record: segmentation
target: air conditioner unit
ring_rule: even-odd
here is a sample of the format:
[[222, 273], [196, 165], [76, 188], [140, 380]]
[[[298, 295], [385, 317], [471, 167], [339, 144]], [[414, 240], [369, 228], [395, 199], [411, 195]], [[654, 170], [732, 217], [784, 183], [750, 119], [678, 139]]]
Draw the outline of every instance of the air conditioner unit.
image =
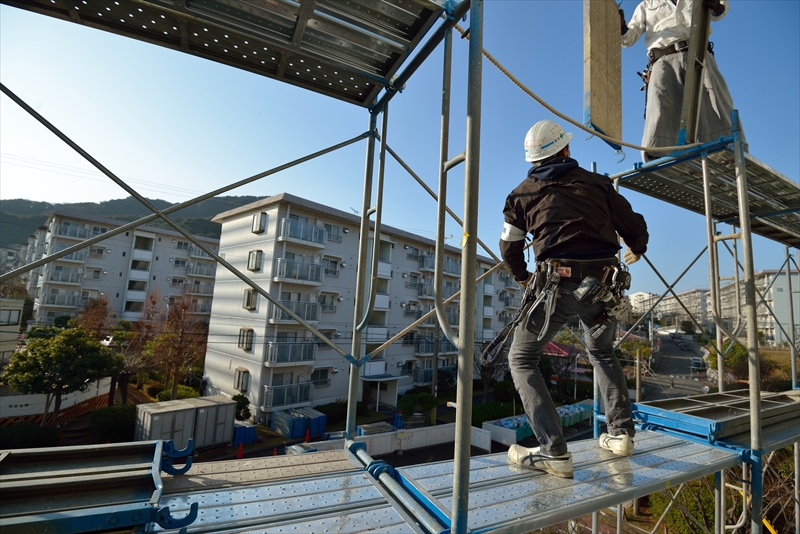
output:
[[341, 337], [341, 332], [338, 330], [336, 330], [334, 334], [334, 337], [339, 338], [337, 337]]

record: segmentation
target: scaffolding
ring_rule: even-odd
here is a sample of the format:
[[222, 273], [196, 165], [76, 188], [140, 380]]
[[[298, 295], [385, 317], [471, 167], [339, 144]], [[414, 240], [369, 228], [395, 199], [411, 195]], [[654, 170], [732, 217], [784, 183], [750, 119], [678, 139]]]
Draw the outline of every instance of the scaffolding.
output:
[[[633, 458], [612, 457], [596, 447], [594, 440], [575, 443], [575, 480], [556, 479], [508, 465], [503, 454], [470, 459], [470, 421], [472, 398], [476, 254], [480, 244], [499, 264], [476, 281], [502, 266], [500, 260], [477, 237], [483, 46], [483, 1], [376, 0], [347, 3], [329, 0], [251, 4], [217, 1], [174, 3], [158, 0], [87, 0], [78, 6], [63, 0], [1, 0], [5, 4], [141, 40], [236, 67], [363, 107], [369, 114], [364, 134], [160, 211], [2, 84], [0, 90], [120, 187], [150, 209], [153, 214], [72, 246], [0, 277], [0, 282], [147, 222], [160, 219], [345, 358], [355, 370], [415, 326], [436, 314], [446, 338], [459, 349], [455, 460], [399, 470], [373, 459], [357, 444], [294, 468], [291, 480], [255, 475], [249, 466], [221, 465], [199, 485], [176, 483], [165, 508], [174, 513], [199, 509], [197, 522], [184, 527], [189, 531], [263, 532], [266, 525], [315, 531], [455, 532], [514, 531], [538, 528], [606, 508], [711, 474], [716, 474], [717, 504], [715, 532], [723, 532], [724, 470], [743, 463], [749, 467], [750, 525], [753, 533], [762, 531], [761, 480], [765, 454], [794, 443], [796, 475], [800, 470], [797, 416], [764, 426], [759, 378], [751, 233], [782, 243], [787, 248], [800, 246], [800, 187], [745, 152], [736, 116], [732, 136], [704, 145], [694, 145], [611, 178], [621, 185], [706, 216], [710, 275], [714, 288], [720, 283], [716, 245], [726, 239], [742, 241], [745, 338], [722, 328], [717, 288], [711, 291], [719, 350], [724, 335], [745, 344], [749, 353], [748, 430], [709, 440], [668, 422], [644, 423]], [[353, 340], [350, 352], [342, 350], [285, 305], [169, 218], [175, 211], [363, 140], [367, 140], [360, 239]], [[438, 193], [426, 188], [437, 200], [435, 308], [371, 353], [365, 355], [361, 337], [374, 303], [377, 250], [372, 253], [372, 270], [367, 265], [370, 232], [380, 234], [386, 155], [392, 155], [419, 183], [423, 182], [388, 144], [389, 103], [430, 54], [443, 43], [441, 138]], [[466, 136], [465, 150], [451, 159], [449, 149], [452, 32], [464, 16], [469, 16], [469, 39]], [[461, 292], [443, 301], [441, 293], [445, 214], [449, 213], [462, 227]], [[464, 216], [462, 221], [447, 206], [447, 173], [463, 162], [464, 166]], [[346, 437], [353, 438], [359, 373], [350, 373]], [[458, 335], [447, 325], [444, 306], [457, 297], [461, 300]], [[243, 44], [274, 53], [240, 57], [227, 53], [226, 45]], [[715, 223], [728, 221], [740, 229], [729, 236], [717, 236]], [[692, 141], [691, 108], [684, 110], [683, 141]], [[797, 391], [796, 334], [792, 331], [792, 388]], [[138, 24], [120, 24], [103, 12], [123, 15]], [[640, 418], [652, 417], [652, 407], [635, 406]], [[169, 530], [169, 525], [148, 522], [147, 531]], [[217, 477], [222, 485], [214, 490], [205, 485]], [[309, 475], [308, 464], [321, 462], [323, 466]], [[795, 515], [798, 519], [798, 484], [795, 477]], [[307, 72], [294, 67], [294, 60], [309, 65]], [[231, 476], [246, 469], [250, 475]]]

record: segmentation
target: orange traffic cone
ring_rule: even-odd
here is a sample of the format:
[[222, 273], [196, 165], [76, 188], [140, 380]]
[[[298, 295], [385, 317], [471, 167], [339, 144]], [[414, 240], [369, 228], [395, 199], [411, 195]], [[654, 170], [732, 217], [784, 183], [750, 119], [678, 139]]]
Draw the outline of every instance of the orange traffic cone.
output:
[[243, 459], [243, 443], [240, 443], [239, 446], [236, 458], [239, 459]]
[[273, 452], [273, 456], [277, 456], [277, 448], [274, 448]]
[[307, 429], [306, 432], [305, 439], [305, 443], [309, 443], [310, 441], [310, 429]]

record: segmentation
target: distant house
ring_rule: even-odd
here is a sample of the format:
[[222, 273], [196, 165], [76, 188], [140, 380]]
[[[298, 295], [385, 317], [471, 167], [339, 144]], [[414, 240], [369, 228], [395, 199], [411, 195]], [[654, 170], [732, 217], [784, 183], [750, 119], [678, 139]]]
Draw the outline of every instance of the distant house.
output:
[[24, 303], [24, 299], [0, 299], [0, 368], [5, 366], [16, 349], [20, 332], [20, 324]]

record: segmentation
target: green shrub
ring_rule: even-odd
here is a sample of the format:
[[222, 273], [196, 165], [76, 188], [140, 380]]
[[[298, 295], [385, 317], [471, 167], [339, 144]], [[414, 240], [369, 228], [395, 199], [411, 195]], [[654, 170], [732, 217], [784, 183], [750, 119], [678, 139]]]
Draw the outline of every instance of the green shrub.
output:
[[152, 381], [147, 381], [143, 388], [146, 394], [153, 398], [157, 397], [159, 393], [161, 393], [164, 389], [164, 384]]
[[91, 430], [94, 443], [117, 443], [134, 441], [134, 436], [136, 416], [136, 406], [132, 404], [127, 404], [123, 405], [115, 405], [94, 410], [91, 415]]
[[28, 448], [51, 447], [58, 446], [58, 432], [57, 428], [53, 426], [41, 427], [38, 423], [27, 421], [23, 421], [10, 426], [4, 426], [0, 427], [0, 449], [17, 449]]
[[429, 393], [421, 393], [416, 396], [416, 401], [418, 408], [424, 412], [428, 412], [439, 404], [438, 399]]
[[[177, 391], [177, 399], [195, 398], [199, 397], [199, 393], [195, 389], [191, 387], [185, 386], [179, 384]], [[172, 389], [171, 385], [164, 389], [156, 395], [157, 401], [166, 401], [171, 400], [172, 394]]]
[[417, 405], [417, 395], [408, 393], [398, 399], [397, 407], [401, 414], [408, 416], [412, 415], [416, 409]]
[[494, 400], [500, 402], [509, 402], [513, 401], [515, 396], [516, 392], [513, 382], [503, 380], [496, 384], [493, 391], [494, 395]]

